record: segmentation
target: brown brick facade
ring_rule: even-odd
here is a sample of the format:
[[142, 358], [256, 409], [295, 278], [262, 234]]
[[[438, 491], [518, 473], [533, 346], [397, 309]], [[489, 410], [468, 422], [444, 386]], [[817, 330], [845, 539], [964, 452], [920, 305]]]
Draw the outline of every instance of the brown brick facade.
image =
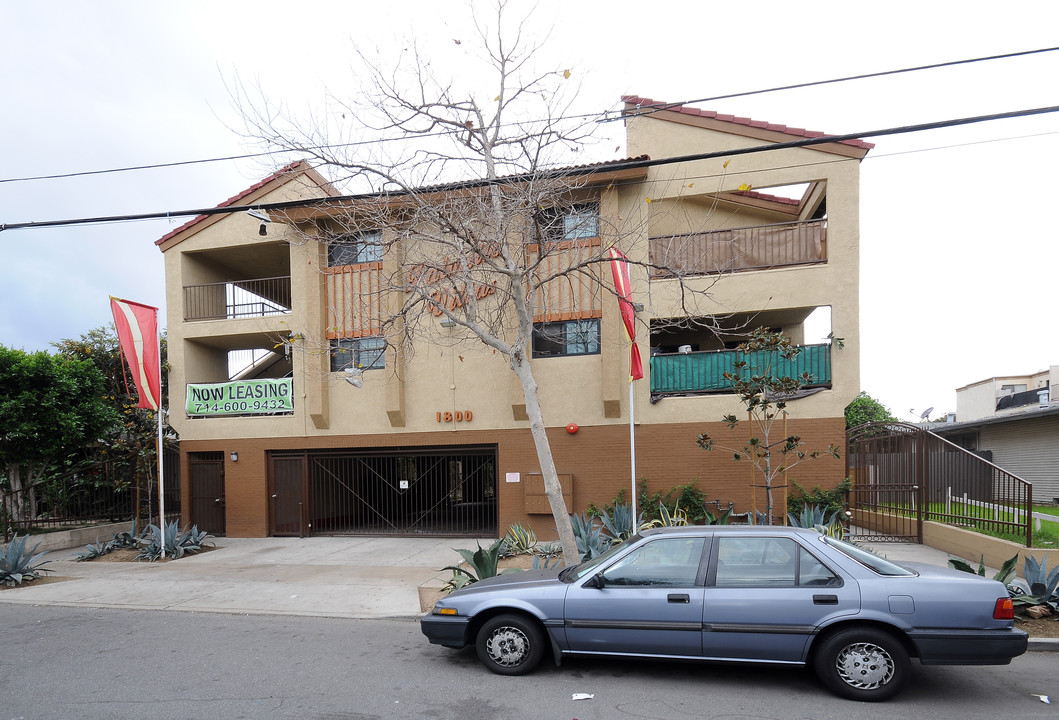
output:
[[[184, 441], [181, 445], [182, 477], [189, 477], [188, 454], [222, 450], [224, 458], [227, 535], [237, 537], [262, 537], [268, 535], [268, 451], [340, 448], [408, 448], [495, 445], [497, 449], [497, 489], [500, 535], [514, 522], [531, 526], [541, 539], [555, 539], [554, 522], [550, 515], [527, 514], [523, 506], [527, 475], [540, 472], [532, 440], [527, 429], [482, 431], [466, 430], [431, 433], [396, 433], [381, 435]], [[758, 509], [764, 509], [764, 490], [750, 488], [763, 482], [747, 461], [735, 462], [728, 450], [701, 451], [694, 442], [698, 434], [707, 430], [719, 440], [731, 437], [725, 425], [716, 422], [637, 426], [636, 431], [637, 479], [647, 481], [650, 492], [665, 490], [694, 481], [710, 500], [734, 501], [738, 513], [752, 508], [752, 492], [756, 492]], [[560, 427], [548, 429], [557, 471], [573, 475], [573, 501], [570, 512], [581, 512], [591, 504], [601, 506], [611, 502], [622, 488], [628, 498], [631, 481], [629, 466], [629, 429], [627, 425], [581, 427], [575, 435]], [[844, 436], [843, 417], [789, 421], [788, 433], [801, 435], [806, 451], [826, 448], [830, 442], [842, 447]], [[808, 489], [818, 485], [829, 489], [843, 480], [844, 461], [822, 456], [793, 468], [788, 477]], [[187, 509], [191, 507], [189, 483], [182, 483], [183, 522], [194, 522]], [[521, 483], [506, 482], [506, 473], [520, 473]], [[238, 452], [238, 462], [227, 459], [232, 451]], [[782, 506], [782, 495], [777, 495], [777, 513]]]

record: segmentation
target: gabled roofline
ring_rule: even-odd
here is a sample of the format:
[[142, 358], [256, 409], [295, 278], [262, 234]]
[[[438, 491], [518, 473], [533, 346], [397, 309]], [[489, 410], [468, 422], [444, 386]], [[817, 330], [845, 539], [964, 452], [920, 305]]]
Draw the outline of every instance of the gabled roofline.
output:
[[[306, 161], [301, 160], [286, 165], [260, 181], [224, 201], [215, 207], [220, 208], [243, 205], [251, 205], [254, 201], [271, 193], [300, 176], [305, 176], [330, 197], [340, 195], [327, 180]], [[220, 213], [209, 215], [199, 215], [154, 242], [163, 253], [192, 235], [221, 220], [226, 215]]]
[[[827, 133], [777, 124], [687, 107], [681, 104], [667, 103], [634, 95], [622, 97], [625, 107], [622, 114], [627, 118], [641, 116], [748, 137], [774, 143], [799, 138], [814, 138], [827, 137]], [[819, 151], [860, 159], [875, 145], [859, 139], [847, 139], [829, 143], [807, 146]]]

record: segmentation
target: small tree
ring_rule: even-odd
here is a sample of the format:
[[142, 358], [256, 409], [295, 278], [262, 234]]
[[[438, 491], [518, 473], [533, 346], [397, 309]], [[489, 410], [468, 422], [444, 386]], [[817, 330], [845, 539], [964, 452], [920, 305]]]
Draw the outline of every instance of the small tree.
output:
[[[766, 494], [766, 515], [768, 524], [772, 524], [774, 504], [773, 492], [777, 479], [786, 471], [804, 461], [826, 455], [839, 458], [838, 448], [832, 443], [826, 450], [804, 451], [801, 436], [791, 435], [776, 436], [786, 432], [785, 423], [777, 428], [776, 423], [788, 417], [787, 403], [803, 387], [814, 380], [808, 372], [796, 376], [786, 375], [785, 361], [793, 360], [801, 351], [782, 333], [759, 328], [751, 333], [750, 339], [739, 347], [745, 356], [733, 364], [733, 371], [723, 373], [740, 401], [746, 407], [752, 435], [740, 445], [720, 445], [707, 433], [698, 435], [697, 444], [704, 450], [723, 449], [731, 451], [735, 461], [749, 460], [762, 477]], [[734, 413], [722, 417], [735, 439], [739, 440], [736, 432], [740, 422]]]
[[888, 422], [896, 422], [897, 420], [888, 408], [864, 391], [859, 394], [845, 409], [845, 424], [847, 430], [867, 423]]
[[[495, 0], [490, 14], [475, 5], [473, 22], [477, 43], [459, 41], [447, 50], [460, 53], [457, 77], [443, 77], [440, 56], [421, 51], [416, 42], [409, 42], [396, 67], [389, 69], [359, 53], [359, 79], [367, 86], [348, 102], [337, 102], [327, 121], [298, 119], [264, 95], [252, 103], [241, 88], [235, 97], [250, 137], [272, 148], [311, 158], [337, 182], [364, 192], [351, 202], [321, 203], [321, 208], [275, 213], [298, 243], [326, 243], [328, 253], [353, 236], [364, 254], [382, 263], [364, 314], [374, 333], [394, 349], [395, 365], [407, 362], [417, 345], [480, 346], [503, 357], [522, 388], [526, 415], [566, 564], [576, 564], [580, 558], [547, 434], [532, 363], [534, 335], [549, 312], [574, 313], [581, 298], [615, 294], [608, 280], [608, 248], [647, 221], [643, 211], [601, 214], [602, 194], [619, 192], [613, 180], [593, 188], [592, 174], [607, 167], [569, 167], [571, 157], [580, 160], [598, 125], [572, 109], [578, 93], [571, 71], [558, 64], [536, 68], [540, 46], [534, 44], [525, 20], [511, 22], [507, 0]], [[716, 278], [680, 286], [682, 306], [694, 317], [694, 298], [706, 298]], [[325, 339], [306, 336], [296, 344], [306, 352], [326, 356], [331, 352]], [[452, 329], [444, 337], [437, 330], [439, 319]], [[652, 262], [639, 256], [630, 262], [644, 268]], [[665, 267], [672, 278], [682, 279], [681, 270]], [[698, 324], [715, 329], [712, 318]]]
[[5, 516], [16, 522], [31, 520], [36, 516], [35, 486], [57, 465], [69, 458], [80, 458], [85, 447], [98, 441], [114, 426], [116, 415], [104, 399], [103, 378], [91, 362], [54, 356], [44, 352], [29, 353], [0, 346], [0, 466], [4, 467], [3, 510]]

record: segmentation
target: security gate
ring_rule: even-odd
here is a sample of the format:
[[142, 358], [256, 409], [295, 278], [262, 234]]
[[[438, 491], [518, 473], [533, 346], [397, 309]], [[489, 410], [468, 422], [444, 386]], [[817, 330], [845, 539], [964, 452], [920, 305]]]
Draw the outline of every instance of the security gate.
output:
[[273, 535], [337, 535], [341, 534], [475, 536], [496, 537], [498, 524], [496, 494], [496, 447], [463, 447], [407, 450], [344, 450], [273, 454], [271, 460], [270, 495], [270, 529]]
[[854, 428], [848, 435], [846, 456], [847, 476], [851, 481], [848, 506], [853, 514], [849, 535], [855, 539], [869, 539], [874, 542], [922, 542], [923, 503], [921, 490], [925, 481], [923, 463], [925, 457], [918, 428], [900, 424], [871, 425]]

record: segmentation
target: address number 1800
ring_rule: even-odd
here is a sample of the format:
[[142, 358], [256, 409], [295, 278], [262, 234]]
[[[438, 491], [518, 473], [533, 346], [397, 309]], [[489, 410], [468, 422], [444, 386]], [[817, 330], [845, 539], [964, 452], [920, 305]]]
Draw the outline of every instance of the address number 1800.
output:
[[436, 413], [436, 419], [438, 423], [469, 422], [473, 420], [473, 413], [469, 410], [461, 411], [440, 411]]

